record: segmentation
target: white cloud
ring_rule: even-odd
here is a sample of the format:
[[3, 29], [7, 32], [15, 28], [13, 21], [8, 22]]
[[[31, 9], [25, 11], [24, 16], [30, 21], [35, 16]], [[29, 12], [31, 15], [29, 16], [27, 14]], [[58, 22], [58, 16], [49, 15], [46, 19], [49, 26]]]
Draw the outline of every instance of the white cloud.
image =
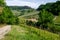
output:
[[8, 6], [15, 6], [13, 5], [17, 6], [15, 5], [20, 6], [29, 6], [36, 9], [39, 5], [37, 4], [39, 3], [30, 2], [18, 0], [7, 0], [6, 2]]

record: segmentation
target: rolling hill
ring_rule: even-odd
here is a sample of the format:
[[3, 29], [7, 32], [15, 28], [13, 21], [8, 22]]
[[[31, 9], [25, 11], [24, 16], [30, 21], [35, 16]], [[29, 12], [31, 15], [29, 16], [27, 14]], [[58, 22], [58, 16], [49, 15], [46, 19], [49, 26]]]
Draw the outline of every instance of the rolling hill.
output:
[[30, 26], [24, 25], [20, 24], [22, 25], [16, 26], [18, 25], [12, 25], [12, 29], [9, 33], [4, 36], [6, 37], [1, 40], [9, 40], [7, 39], [12, 40], [59, 40], [59, 35], [49, 32], [45, 30], [38, 29]]
[[39, 12], [32, 8], [27, 6], [8, 6], [11, 10], [15, 16], [17, 16], [27, 18], [38, 18], [38, 14]]
[[31, 7], [27, 6], [7, 6], [13, 10], [20, 10], [29, 9], [33, 9]]

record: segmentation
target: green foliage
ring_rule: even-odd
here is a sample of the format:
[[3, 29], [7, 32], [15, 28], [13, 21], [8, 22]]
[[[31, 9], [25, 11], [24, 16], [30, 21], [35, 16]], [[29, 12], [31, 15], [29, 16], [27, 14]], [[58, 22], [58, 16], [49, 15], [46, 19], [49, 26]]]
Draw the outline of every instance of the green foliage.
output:
[[0, 23], [12, 24], [15, 24], [19, 22], [16, 22], [17, 18], [18, 17], [15, 17], [9, 8], [10, 7], [5, 6], [0, 17]]
[[[48, 3], [44, 5], [40, 5], [38, 9], [36, 10], [40, 10], [44, 9], [48, 11], [49, 12], [50, 12], [55, 15], [59, 15], [60, 9], [60, 1], [59, 1], [52, 3]], [[57, 5], [58, 5], [58, 6], [57, 7]]]
[[[59, 33], [60, 31], [59, 27], [60, 28], [59, 20], [60, 16], [57, 16], [55, 20], [54, 21], [54, 17], [51, 12], [50, 14], [48, 11], [42, 10], [41, 12], [40, 10], [39, 16], [39, 20], [37, 24], [38, 28], [40, 25], [41, 28], [46, 29], [50, 31], [55, 33]], [[58, 24], [59, 24], [59, 25], [58, 26]]]
[[31, 21], [27, 20], [26, 19], [26, 24], [31, 26], [35, 26], [35, 24], [36, 22]]
[[43, 11], [40, 11], [39, 16], [39, 21], [37, 22], [39, 22], [41, 27], [44, 28], [48, 28], [48, 24], [54, 23], [53, 22], [53, 15], [49, 12], [45, 10], [41, 10]]
[[5, 4], [4, 0], [0, 0], [0, 6], [5, 6]]
[[55, 28], [56, 32], [60, 32], [60, 15], [55, 17], [57, 18], [54, 20], [55, 26]]
[[49, 28], [49, 32], [50, 30], [51, 32], [59, 34], [60, 32], [60, 26], [55, 24], [50, 24]]
[[[46, 10], [48, 12], [48, 15], [46, 15], [46, 13], [45, 14], [43, 14], [44, 13], [44, 11], [43, 12], [40, 12], [41, 14], [40, 15], [38, 24], [40, 24], [39, 26], [42, 24], [42, 25], [44, 25], [44, 27], [47, 25], [48, 28], [49, 28], [50, 31], [57, 33], [60, 32], [59, 28], [60, 28], [60, 16], [57, 15], [60, 15], [60, 1], [57, 1], [53, 3], [47, 3], [44, 5], [40, 5], [39, 8], [37, 9], [38, 11], [42, 11], [43, 9]], [[55, 18], [53, 19], [53, 17], [52, 16], [48, 16], [51, 15], [51, 13], [54, 14]], [[52, 21], [52, 20], [54, 20]], [[53, 21], [55, 21], [53, 22]], [[43, 14], [43, 15], [42, 15]], [[45, 16], [44, 15], [45, 15]], [[42, 19], [42, 20], [41, 19]], [[49, 22], [48, 22], [49, 21]], [[46, 23], [45, 23], [46, 22]]]
[[7, 7], [4, 1], [6, 0], [0, 0], [0, 5], [3, 9], [1, 14], [0, 15], [0, 23], [11, 24], [17, 24], [18, 22], [18, 18], [15, 16], [13, 14], [9, 8], [10, 7]]
[[26, 20], [24, 18], [20, 17], [19, 18], [19, 24], [26, 24]]

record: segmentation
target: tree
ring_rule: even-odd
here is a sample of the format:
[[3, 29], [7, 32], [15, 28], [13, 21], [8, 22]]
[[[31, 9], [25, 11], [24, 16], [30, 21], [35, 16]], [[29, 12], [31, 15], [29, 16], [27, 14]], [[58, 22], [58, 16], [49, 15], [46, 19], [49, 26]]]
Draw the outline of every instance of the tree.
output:
[[2, 12], [1, 17], [1, 21], [2, 23], [11, 24], [15, 24], [19, 22], [15, 22], [18, 20], [18, 17], [14, 16], [10, 9], [8, 8], [10, 7], [5, 6]]
[[4, 1], [5, 0], [0, 0], [0, 6], [5, 6], [6, 5]]
[[11, 11], [9, 7], [7, 7], [4, 1], [5, 0], [0, 0], [0, 5], [3, 9], [1, 14], [0, 15], [0, 23], [12, 24], [18, 24], [18, 17], [14, 16], [14, 15]]
[[52, 13], [49, 12], [45, 10], [41, 10], [43, 11], [40, 11], [39, 16], [38, 24], [40, 24], [41, 28], [48, 28], [48, 24], [51, 24], [53, 21], [53, 17]]
[[43, 9], [47, 10], [47, 11], [52, 13], [54, 15], [59, 15], [60, 9], [60, 1], [57, 1], [53, 3], [47, 3], [44, 5], [40, 5], [37, 10], [39, 11]]

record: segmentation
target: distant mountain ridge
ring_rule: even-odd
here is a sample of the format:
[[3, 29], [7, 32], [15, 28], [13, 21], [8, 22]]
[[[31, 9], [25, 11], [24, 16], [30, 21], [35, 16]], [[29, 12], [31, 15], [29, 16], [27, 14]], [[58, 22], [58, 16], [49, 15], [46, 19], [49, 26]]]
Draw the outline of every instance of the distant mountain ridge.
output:
[[11, 9], [14, 10], [18, 10], [29, 9], [34, 9], [28, 6], [7, 6]]

